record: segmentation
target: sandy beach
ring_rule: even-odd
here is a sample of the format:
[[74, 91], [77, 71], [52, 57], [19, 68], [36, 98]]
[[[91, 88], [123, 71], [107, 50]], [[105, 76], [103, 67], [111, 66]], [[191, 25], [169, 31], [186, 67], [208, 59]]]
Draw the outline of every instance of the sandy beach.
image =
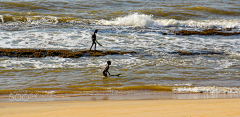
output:
[[104, 117], [111, 116], [120, 117], [124, 116], [141, 117], [145, 116], [154, 117], [200, 117], [198, 116], [205, 117], [240, 117], [240, 101], [239, 97], [234, 99], [209, 99], [187, 100], [140, 100], [118, 101], [113, 101], [109, 100], [103, 101], [67, 101], [45, 102], [20, 102], [0, 103], [0, 109], [1, 117], [32, 117], [55, 116], [69, 116], [74, 117], [72, 116], [80, 117], [78, 116], [89, 117], [95, 117], [100, 116]]

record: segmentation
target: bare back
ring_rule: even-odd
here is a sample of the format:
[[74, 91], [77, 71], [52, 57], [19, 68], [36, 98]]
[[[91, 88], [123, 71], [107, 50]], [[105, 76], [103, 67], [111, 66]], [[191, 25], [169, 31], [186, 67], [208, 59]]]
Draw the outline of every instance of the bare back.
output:
[[103, 71], [104, 72], [108, 72], [109, 66], [108, 64]]
[[95, 41], [96, 39], [96, 34], [94, 32], [92, 35], [92, 41]]

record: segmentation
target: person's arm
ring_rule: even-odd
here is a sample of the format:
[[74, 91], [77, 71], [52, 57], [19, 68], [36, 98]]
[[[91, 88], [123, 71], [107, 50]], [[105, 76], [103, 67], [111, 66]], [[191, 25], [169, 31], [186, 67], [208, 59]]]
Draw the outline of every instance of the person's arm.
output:
[[108, 72], [109, 68], [109, 65], [108, 65], [106, 70], [109, 75], [110, 75], [109, 70]]
[[92, 35], [92, 39], [94, 39], [94, 32]]

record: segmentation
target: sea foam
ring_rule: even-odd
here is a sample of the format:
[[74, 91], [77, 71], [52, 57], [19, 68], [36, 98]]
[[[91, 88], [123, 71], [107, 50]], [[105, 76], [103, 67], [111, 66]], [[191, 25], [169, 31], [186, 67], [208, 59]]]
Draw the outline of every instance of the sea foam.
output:
[[203, 93], [240, 93], [240, 89], [235, 87], [219, 87], [211, 86], [213, 87], [209, 86], [211, 87], [181, 87], [173, 89], [173, 91], [180, 92], [196, 92], [200, 93], [198, 92]]

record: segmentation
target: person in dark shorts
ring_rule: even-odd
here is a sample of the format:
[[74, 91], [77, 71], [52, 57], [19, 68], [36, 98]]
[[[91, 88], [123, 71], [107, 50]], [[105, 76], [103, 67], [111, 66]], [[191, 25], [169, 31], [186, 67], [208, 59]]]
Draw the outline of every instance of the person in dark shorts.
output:
[[109, 71], [108, 73], [109, 67], [111, 65], [111, 61], [107, 61], [107, 65], [103, 71], [102, 70], [103, 76], [107, 77], [107, 73], [110, 75]]
[[94, 44], [95, 46], [95, 52], [96, 50], [96, 33], [98, 32], [97, 28], [92, 35], [92, 44], [90, 48], [90, 52]]

